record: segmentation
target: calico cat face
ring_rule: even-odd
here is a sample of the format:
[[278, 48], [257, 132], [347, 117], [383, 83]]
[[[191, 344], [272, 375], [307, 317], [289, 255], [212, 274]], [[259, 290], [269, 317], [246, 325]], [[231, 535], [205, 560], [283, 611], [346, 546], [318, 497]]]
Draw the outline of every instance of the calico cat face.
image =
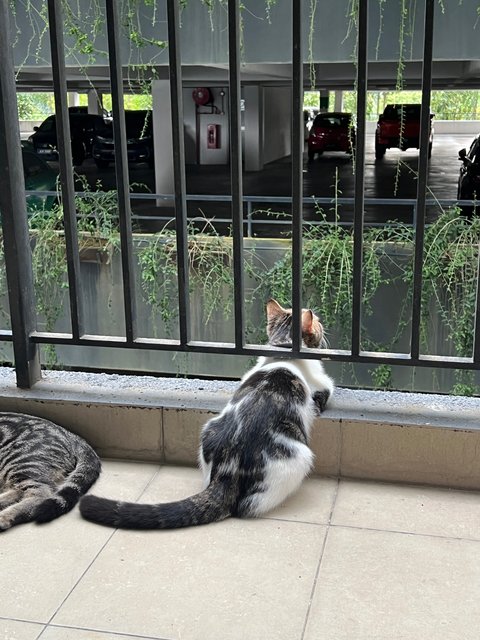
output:
[[[267, 303], [266, 307], [267, 313], [267, 332], [270, 344], [274, 345], [287, 344], [291, 342], [292, 316], [292, 310], [282, 308], [276, 300], [271, 299]], [[318, 318], [310, 309], [303, 309], [301, 317], [302, 323], [302, 339], [305, 346], [309, 348], [315, 348], [320, 347], [323, 341], [323, 327]]]

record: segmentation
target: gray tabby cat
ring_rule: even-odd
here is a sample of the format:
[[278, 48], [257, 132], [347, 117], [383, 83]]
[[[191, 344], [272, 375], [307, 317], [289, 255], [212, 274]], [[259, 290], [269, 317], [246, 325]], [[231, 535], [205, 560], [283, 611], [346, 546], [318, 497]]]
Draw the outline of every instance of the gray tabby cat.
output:
[[45, 419], [23, 414], [0, 412], [0, 532], [18, 524], [33, 521], [40, 523], [51, 521], [72, 509], [80, 497], [89, 489], [99, 476], [101, 465], [99, 459], [91, 447], [80, 437]]
[[[202, 430], [199, 458], [205, 481], [205, 489], [197, 495], [176, 502], [152, 505], [120, 502], [88, 495], [80, 501], [80, 512], [84, 518], [107, 526], [136, 529], [163, 529], [205, 524], [224, 519], [230, 516], [249, 517], [260, 516], [281, 503], [297, 489], [312, 467], [313, 454], [308, 445], [309, 435], [316, 413], [323, 410], [334, 389], [333, 381], [326, 375], [320, 362], [315, 360], [295, 360], [272, 356], [259, 359], [255, 367], [247, 373], [230, 401], [219, 416], [207, 421]], [[274, 299], [267, 303], [267, 330], [270, 346], [291, 346], [292, 312], [281, 307]], [[302, 310], [302, 338], [305, 346], [315, 348], [323, 344], [323, 327], [311, 310]]]

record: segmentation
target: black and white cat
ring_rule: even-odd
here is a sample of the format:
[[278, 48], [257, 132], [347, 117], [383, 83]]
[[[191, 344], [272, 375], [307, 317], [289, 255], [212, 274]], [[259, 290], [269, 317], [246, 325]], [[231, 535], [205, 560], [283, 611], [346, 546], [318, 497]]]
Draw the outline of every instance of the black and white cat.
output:
[[32, 521], [39, 523], [48, 522], [71, 510], [81, 496], [89, 489], [99, 476], [101, 466], [100, 461], [93, 449], [80, 437], [45, 419], [17, 413], [0, 413], [0, 532], [8, 529], [15, 525]]
[[[253, 517], [262, 515], [281, 503], [298, 488], [313, 465], [313, 454], [308, 445], [311, 427], [317, 412], [323, 410], [335, 387], [319, 361], [287, 359], [273, 356], [262, 357], [250, 371], [246, 373], [232, 398], [220, 415], [208, 421], [202, 429], [199, 459], [205, 482], [205, 489], [197, 495], [179, 501], [154, 505], [119, 502], [90, 495], [84, 496], [80, 503], [80, 512], [84, 518], [107, 526], [136, 529], [163, 529], [205, 524], [230, 517]], [[274, 299], [267, 302], [267, 332], [270, 346], [291, 345], [292, 312], [281, 307]], [[323, 342], [323, 328], [318, 319], [311, 310], [302, 310], [302, 337], [304, 346], [312, 348], [319, 347]]]

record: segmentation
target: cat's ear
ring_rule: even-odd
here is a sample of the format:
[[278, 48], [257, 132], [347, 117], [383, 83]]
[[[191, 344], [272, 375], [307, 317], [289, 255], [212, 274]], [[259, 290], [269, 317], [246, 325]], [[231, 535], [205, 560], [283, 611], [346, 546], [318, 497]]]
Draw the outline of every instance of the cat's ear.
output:
[[267, 318], [272, 319], [285, 314], [285, 310], [281, 307], [277, 301], [271, 298], [266, 304]]
[[314, 317], [311, 309], [302, 311], [302, 333], [309, 334], [313, 334], [313, 319]]

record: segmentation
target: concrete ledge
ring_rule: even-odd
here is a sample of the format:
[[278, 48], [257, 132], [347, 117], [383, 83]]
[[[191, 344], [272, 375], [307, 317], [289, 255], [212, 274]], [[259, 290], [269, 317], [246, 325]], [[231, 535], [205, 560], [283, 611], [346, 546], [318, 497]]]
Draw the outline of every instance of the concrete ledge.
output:
[[[328, 410], [316, 422], [311, 445], [316, 455], [315, 473], [324, 475], [437, 485], [457, 488], [480, 489], [480, 398], [466, 398], [447, 396], [338, 389]], [[24, 412], [48, 418], [85, 437], [102, 456], [173, 463], [196, 464], [199, 435], [202, 424], [226, 404], [238, 383], [213, 380], [195, 380], [62, 372], [45, 372], [42, 380], [31, 391], [16, 388], [14, 371], [0, 367], [0, 410]]]

